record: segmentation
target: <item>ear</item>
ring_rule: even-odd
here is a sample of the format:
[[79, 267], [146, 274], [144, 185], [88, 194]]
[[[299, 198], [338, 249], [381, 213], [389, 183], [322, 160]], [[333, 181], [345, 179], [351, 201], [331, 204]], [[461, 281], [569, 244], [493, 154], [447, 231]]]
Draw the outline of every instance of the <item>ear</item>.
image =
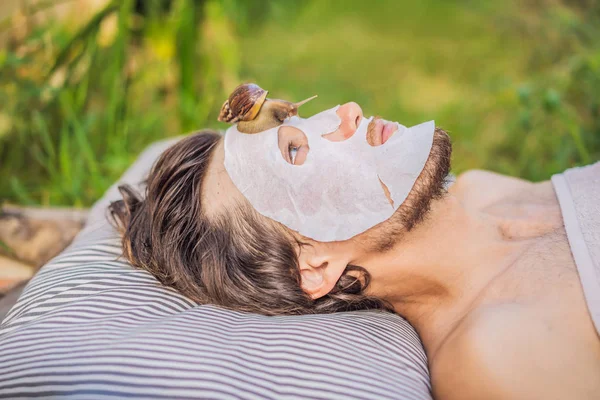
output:
[[336, 251], [335, 245], [318, 242], [313, 242], [309, 245], [303, 246], [299, 255], [299, 264], [302, 281], [302, 289], [314, 299], [319, 298], [327, 294], [332, 290], [349, 263], [350, 259], [348, 256], [344, 256], [344, 252]]

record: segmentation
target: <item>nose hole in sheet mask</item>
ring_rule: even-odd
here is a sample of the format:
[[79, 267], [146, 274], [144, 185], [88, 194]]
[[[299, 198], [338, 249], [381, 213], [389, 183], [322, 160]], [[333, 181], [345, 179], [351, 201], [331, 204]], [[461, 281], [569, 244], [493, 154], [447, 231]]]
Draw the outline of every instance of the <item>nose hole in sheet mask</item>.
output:
[[360, 123], [364, 117], [361, 108], [355, 102], [350, 102], [339, 107], [336, 112], [341, 121], [340, 125], [335, 129], [337, 130], [322, 135], [323, 138], [333, 142], [338, 142], [346, 140], [353, 136], [357, 130]]
[[283, 157], [289, 164], [296, 165], [301, 165], [305, 162], [309, 152], [308, 140], [303, 131], [295, 127], [289, 126], [283, 126], [278, 129], [278, 146]]

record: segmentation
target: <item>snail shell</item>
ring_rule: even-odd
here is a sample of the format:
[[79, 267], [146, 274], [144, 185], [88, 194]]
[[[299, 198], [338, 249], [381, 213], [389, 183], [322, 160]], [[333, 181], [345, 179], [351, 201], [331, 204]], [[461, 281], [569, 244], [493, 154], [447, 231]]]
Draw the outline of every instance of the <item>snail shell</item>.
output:
[[255, 84], [250, 83], [238, 86], [224, 103], [220, 111], [218, 120], [223, 122], [234, 123], [241, 121], [249, 121], [254, 119], [257, 115], [265, 101], [268, 92]]

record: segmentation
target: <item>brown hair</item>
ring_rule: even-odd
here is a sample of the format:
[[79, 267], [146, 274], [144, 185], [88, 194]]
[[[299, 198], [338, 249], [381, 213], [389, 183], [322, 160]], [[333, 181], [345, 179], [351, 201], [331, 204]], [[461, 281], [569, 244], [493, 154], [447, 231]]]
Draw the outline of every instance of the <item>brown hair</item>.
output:
[[364, 294], [371, 276], [363, 267], [349, 265], [329, 294], [314, 300], [302, 290], [297, 254], [304, 244], [295, 241], [280, 224], [258, 218], [256, 211], [246, 204], [241, 204], [232, 209], [223, 210], [218, 217], [208, 218], [203, 211], [202, 197], [203, 181], [214, 149], [222, 135], [211, 131], [201, 131], [178, 142], [164, 152], [157, 161], [148, 175], [144, 199], [130, 186], [120, 186], [123, 199], [110, 204], [110, 212], [121, 233], [124, 255], [134, 266], [148, 271], [163, 284], [174, 288], [184, 295], [201, 304], [210, 303], [237, 310], [254, 312], [267, 315], [324, 313], [368, 309], [393, 311], [393, 307], [386, 300]]

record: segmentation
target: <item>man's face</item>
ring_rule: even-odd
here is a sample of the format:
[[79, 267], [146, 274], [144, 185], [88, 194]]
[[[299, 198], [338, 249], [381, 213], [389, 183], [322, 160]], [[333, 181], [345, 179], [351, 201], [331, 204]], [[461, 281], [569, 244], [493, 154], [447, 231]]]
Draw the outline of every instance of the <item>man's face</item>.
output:
[[[449, 165], [450, 145], [446, 135], [436, 130], [431, 154], [442, 155], [438, 157], [429, 156], [425, 166], [413, 188], [412, 192], [401, 205], [397, 203], [395, 211], [383, 220], [356, 235], [353, 239], [366, 242], [370, 246], [384, 250], [391, 245], [403, 230], [408, 229], [422, 218], [429, 206], [429, 201], [440, 193]], [[398, 131], [398, 125], [377, 117], [372, 119], [367, 125], [359, 105], [352, 102], [338, 107], [336, 111], [338, 120], [333, 130], [324, 129], [322, 137], [331, 143], [344, 142], [358, 134], [371, 146], [384, 146]], [[231, 207], [237, 204], [245, 204], [249, 206], [246, 196], [239, 191], [240, 185], [234, 184], [224, 167], [224, 149], [222, 143], [216, 150], [205, 183], [205, 191], [203, 196], [208, 198], [207, 203], [216, 212], [223, 213], [222, 207]], [[311, 149], [305, 132], [297, 127], [285, 124], [277, 129], [277, 155], [289, 165], [303, 166], [311, 155]], [[379, 190], [383, 202], [368, 205], [379, 208], [394, 207], [394, 202], [387, 187], [381, 179], [368, 180], [369, 189], [365, 187], [363, 191]], [[336, 176], [325, 189], [337, 192], [347, 188]], [[252, 182], [253, 175], [260, 172], [255, 170], [245, 183], [256, 186], [261, 181]], [[352, 203], [353, 197], [345, 196], [338, 200]], [[323, 169], [322, 174], [336, 174], [330, 170]], [[248, 160], [246, 165], [252, 169], [252, 160]], [[313, 187], [310, 182], [304, 182], [307, 188]], [[268, 193], [273, 187], [260, 189]], [[343, 156], [344, 147], [340, 146], [340, 155]], [[318, 198], [314, 207], [320, 206]], [[355, 160], [359, 166], [361, 160]], [[359, 130], [362, 122], [363, 130]], [[307, 239], [299, 235], [301, 240]], [[339, 190], [336, 185], [342, 186]], [[377, 186], [376, 190], [372, 184]]]

